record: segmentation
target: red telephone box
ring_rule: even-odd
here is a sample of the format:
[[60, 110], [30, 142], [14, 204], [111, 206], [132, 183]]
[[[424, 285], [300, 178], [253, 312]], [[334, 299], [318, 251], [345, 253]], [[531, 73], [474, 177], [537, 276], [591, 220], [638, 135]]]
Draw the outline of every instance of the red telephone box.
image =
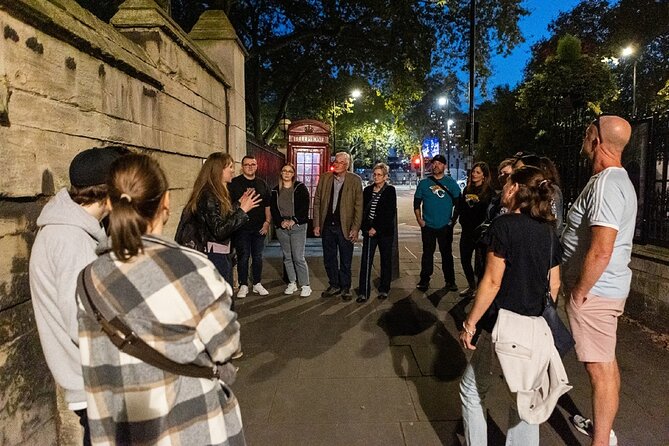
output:
[[328, 169], [330, 158], [330, 148], [329, 144], [330, 126], [322, 122], [309, 119], [292, 122], [288, 128], [287, 160], [296, 167], [296, 179], [304, 183], [309, 190], [311, 200], [309, 214], [310, 220], [313, 215], [313, 199], [320, 175]]

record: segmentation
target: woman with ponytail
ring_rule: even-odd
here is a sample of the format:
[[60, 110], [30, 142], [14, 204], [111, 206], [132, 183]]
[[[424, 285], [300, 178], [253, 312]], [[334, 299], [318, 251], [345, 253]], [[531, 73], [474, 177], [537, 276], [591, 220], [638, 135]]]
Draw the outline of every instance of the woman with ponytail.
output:
[[145, 155], [133, 154], [120, 158], [112, 165], [109, 182], [110, 230], [111, 247], [80, 273], [77, 292], [79, 301], [79, 336], [83, 375], [88, 404], [88, 416], [93, 444], [186, 444], [245, 445], [239, 408], [235, 397], [228, 386], [234, 379], [235, 370], [228, 362], [233, 353], [239, 350], [239, 327], [236, 314], [230, 310], [232, 290], [205, 256], [166, 239], [161, 234], [169, 216], [170, 197], [166, 177], [156, 161]]
[[[487, 439], [485, 410], [482, 404], [486, 393], [497, 374], [493, 372], [493, 366], [500, 368], [493, 359], [490, 333], [496, 322], [498, 311], [504, 309], [525, 316], [540, 316], [543, 311], [547, 289], [555, 301], [560, 285], [559, 264], [562, 252], [559, 240], [553, 228], [555, 219], [551, 206], [553, 192], [551, 183], [537, 167], [525, 166], [514, 170], [506, 181], [501, 196], [502, 204], [510, 211], [494, 219], [484, 237], [488, 249], [485, 273], [479, 285], [472, 308], [461, 328], [460, 341], [464, 348], [475, 351], [462, 377], [460, 388], [466, 445], [486, 445]], [[507, 435], [507, 444], [539, 445], [539, 425], [521, 420], [515, 404], [510, 409], [510, 425]]]

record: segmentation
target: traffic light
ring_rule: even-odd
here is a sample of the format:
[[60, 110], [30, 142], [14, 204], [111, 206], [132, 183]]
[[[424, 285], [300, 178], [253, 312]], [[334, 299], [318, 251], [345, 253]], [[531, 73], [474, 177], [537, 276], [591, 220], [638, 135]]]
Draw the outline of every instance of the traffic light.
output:
[[414, 168], [419, 169], [421, 164], [421, 155], [415, 155], [412, 160], [412, 165], [413, 163]]

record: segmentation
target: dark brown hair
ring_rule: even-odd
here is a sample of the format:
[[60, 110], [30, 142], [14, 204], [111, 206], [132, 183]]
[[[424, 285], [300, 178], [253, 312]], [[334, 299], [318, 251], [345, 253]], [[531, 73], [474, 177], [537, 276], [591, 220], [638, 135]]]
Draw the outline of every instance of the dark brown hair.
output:
[[545, 177], [553, 183], [560, 187], [560, 179], [558, 171], [555, 165], [552, 160], [546, 157], [541, 157], [539, 161], [539, 167], [543, 172]]
[[225, 216], [232, 212], [232, 205], [229, 192], [227, 186], [222, 179], [222, 173], [225, 168], [234, 164], [234, 160], [231, 155], [223, 152], [213, 152], [207, 159], [203, 165], [195, 181], [192, 192], [185, 207], [194, 215], [197, 211], [197, 204], [204, 192], [209, 192], [219, 201], [221, 209], [221, 214]]
[[509, 178], [509, 182], [518, 184], [519, 188], [513, 199], [511, 210], [517, 210], [541, 222], [551, 222], [555, 221], [551, 205], [553, 198], [552, 182], [545, 178], [544, 174], [539, 168], [531, 166], [523, 166], [513, 171]]
[[68, 191], [71, 199], [76, 203], [82, 206], [87, 206], [96, 203], [100, 203], [107, 199], [108, 193], [108, 188], [107, 184], [100, 184], [91, 186], [79, 187], [71, 185]]
[[474, 164], [472, 168], [468, 179], [466, 188], [467, 192], [476, 187], [472, 181], [472, 177], [471, 173], [475, 168], [479, 167], [482, 172], [484, 177], [481, 186], [481, 196], [491, 196], [494, 194], [494, 190], [492, 184], [490, 173], [490, 169], [487, 163], [480, 161]]
[[109, 197], [112, 207], [109, 229], [113, 252], [119, 260], [126, 262], [141, 252], [143, 247], [141, 238], [147, 231], [149, 224], [155, 217], [160, 210], [160, 204], [168, 188], [168, 184], [164, 173], [156, 160], [146, 155], [138, 154], [132, 154], [120, 158], [113, 163], [110, 171], [109, 188]]

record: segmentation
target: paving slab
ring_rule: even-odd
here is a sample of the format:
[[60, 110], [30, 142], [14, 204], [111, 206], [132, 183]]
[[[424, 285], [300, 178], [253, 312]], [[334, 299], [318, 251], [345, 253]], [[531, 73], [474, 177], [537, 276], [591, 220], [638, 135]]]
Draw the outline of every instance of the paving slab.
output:
[[402, 446], [406, 443], [399, 423], [338, 423], [334, 424], [316, 423], [305, 424], [283, 423], [284, 424], [256, 425], [245, 427], [246, 438], [249, 445], [295, 446]]
[[269, 419], [270, 423], [284, 423], [288, 422], [305, 423], [339, 422], [343, 423], [362, 422], [390, 422], [398, 420], [417, 420], [416, 412], [405, 380], [401, 378], [357, 378], [319, 379], [303, 378], [296, 381], [284, 382], [277, 390]]

